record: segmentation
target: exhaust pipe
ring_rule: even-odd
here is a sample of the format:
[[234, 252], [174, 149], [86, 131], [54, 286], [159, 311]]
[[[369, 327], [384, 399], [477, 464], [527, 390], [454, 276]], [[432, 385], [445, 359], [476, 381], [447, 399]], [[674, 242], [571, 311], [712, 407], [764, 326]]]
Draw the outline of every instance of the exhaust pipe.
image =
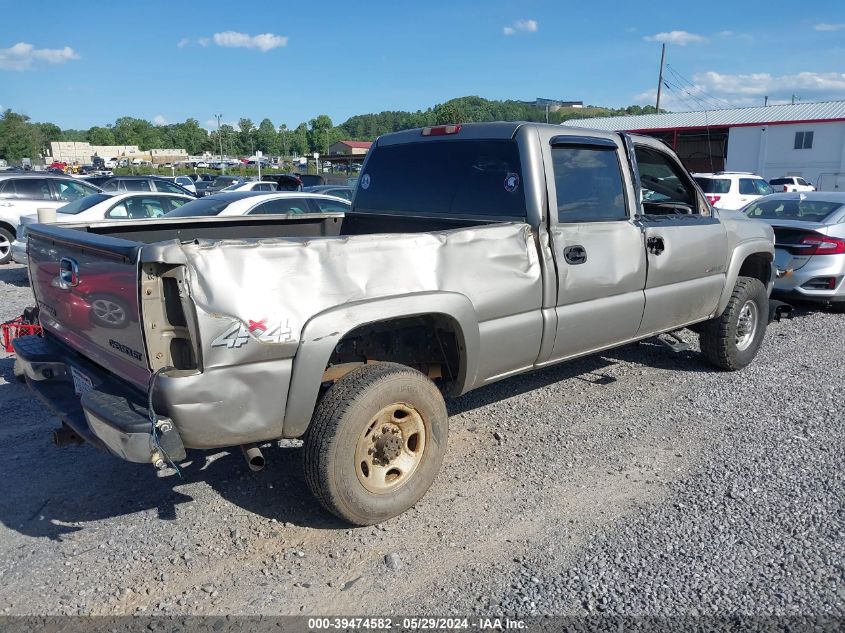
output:
[[249, 468], [253, 472], [262, 471], [265, 466], [265, 459], [261, 451], [258, 446], [254, 444], [248, 445], [241, 445], [241, 449], [246, 460]]

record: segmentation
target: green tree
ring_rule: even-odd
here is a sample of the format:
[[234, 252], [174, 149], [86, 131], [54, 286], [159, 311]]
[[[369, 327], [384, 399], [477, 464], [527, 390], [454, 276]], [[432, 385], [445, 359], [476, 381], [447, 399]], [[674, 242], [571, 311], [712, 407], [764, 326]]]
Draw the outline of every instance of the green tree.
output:
[[288, 134], [290, 140], [289, 147], [289, 153], [292, 155], [297, 155], [299, 156], [309, 154], [308, 126], [304, 123], [300, 123], [295, 130]]
[[23, 158], [36, 158], [38, 154], [38, 143], [33, 131], [33, 126], [29, 124], [29, 116], [18, 114], [7, 108], [0, 117], [0, 156], [10, 161], [18, 161]]
[[116, 145], [115, 135], [110, 127], [98, 127], [96, 126], [89, 129], [86, 136], [89, 143], [93, 145]]
[[327, 153], [327, 140], [330, 144], [331, 141], [327, 134], [334, 127], [330, 117], [324, 113], [309, 121], [308, 140], [309, 152], [319, 152], [321, 155]]
[[255, 134], [256, 144], [256, 149], [261, 151], [266, 155], [275, 155], [279, 153], [279, 139], [274, 125], [270, 119], [266, 118], [261, 121]]

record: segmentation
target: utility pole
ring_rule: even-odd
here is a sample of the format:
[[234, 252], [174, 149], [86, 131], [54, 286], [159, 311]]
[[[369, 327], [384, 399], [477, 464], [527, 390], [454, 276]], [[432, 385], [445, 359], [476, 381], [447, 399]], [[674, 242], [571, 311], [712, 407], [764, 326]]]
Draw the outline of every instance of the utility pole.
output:
[[217, 114], [213, 116], [215, 116], [217, 120], [217, 125], [218, 137], [220, 149], [220, 159], [221, 173], [225, 173], [225, 169], [223, 159], [223, 147], [220, 122], [223, 114]]
[[768, 104], [768, 96], [764, 96], [764, 106], [767, 106]]
[[659, 75], [656, 104], [657, 113], [660, 114], [660, 106], [662, 90], [664, 65], [666, 48], [666, 44], [663, 42], [662, 47]]

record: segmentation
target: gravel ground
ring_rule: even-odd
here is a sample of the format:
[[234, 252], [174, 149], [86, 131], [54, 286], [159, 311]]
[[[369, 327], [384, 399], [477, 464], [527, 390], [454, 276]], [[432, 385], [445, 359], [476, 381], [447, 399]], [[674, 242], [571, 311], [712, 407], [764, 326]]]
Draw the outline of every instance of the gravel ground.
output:
[[[0, 353], [0, 395], [3, 489], [0, 499], [0, 614], [507, 614], [515, 616], [554, 614], [777, 616], [794, 614], [845, 617], [845, 487], [842, 474], [845, 317], [806, 307], [789, 320], [771, 326], [763, 350], [753, 365], [734, 375], [712, 371], [698, 354], [696, 336], [685, 333], [694, 348], [678, 355], [652, 342], [630, 346], [487, 387], [450, 403], [452, 432], [443, 471], [427, 496], [411, 511], [378, 527], [348, 529], [327, 516], [309, 496], [300, 469], [300, 449], [294, 441], [266, 448], [266, 471], [250, 474], [238, 452], [190, 453], [182, 478], [114, 459], [89, 447], [53, 448], [50, 433], [57, 423], [12, 375], [12, 359]], [[0, 267], [0, 321], [16, 316], [31, 301], [24, 268]]]

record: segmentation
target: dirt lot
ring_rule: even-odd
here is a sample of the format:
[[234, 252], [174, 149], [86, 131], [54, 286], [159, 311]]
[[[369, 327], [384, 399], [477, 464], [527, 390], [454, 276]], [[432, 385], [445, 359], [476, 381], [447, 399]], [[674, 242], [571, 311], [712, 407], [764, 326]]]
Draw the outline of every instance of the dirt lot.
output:
[[[86, 446], [58, 449], [50, 444], [55, 421], [12, 375], [12, 359], [0, 355], [0, 467], [4, 475], [0, 511], [0, 614], [473, 614], [801, 614], [845, 616], [845, 485], [842, 466], [845, 453], [845, 316], [802, 307], [793, 319], [771, 326], [762, 353], [751, 367], [736, 374], [715, 373], [699, 357], [695, 335], [685, 333], [694, 348], [679, 355], [647, 342], [493, 385], [451, 402], [451, 436], [443, 471], [427, 496], [407, 514], [374, 528], [349, 529], [328, 517], [310, 497], [300, 471], [300, 450], [295, 442], [265, 449], [268, 467], [259, 474], [249, 473], [239, 452], [191, 453], [182, 474], [157, 474], [151, 467], [126, 463]], [[31, 300], [23, 267], [0, 267], [0, 320], [15, 316]]]

